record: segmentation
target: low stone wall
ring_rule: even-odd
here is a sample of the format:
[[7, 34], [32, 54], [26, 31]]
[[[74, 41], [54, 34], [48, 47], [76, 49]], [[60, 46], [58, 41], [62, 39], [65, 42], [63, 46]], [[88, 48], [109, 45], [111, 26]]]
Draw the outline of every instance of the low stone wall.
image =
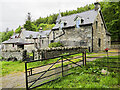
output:
[[111, 49], [120, 49], [120, 45], [111, 45]]
[[[80, 47], [64, 47], [52, 48], [48, 48], [35, 51], [33, 51], [34, 55], [32, 56], [34, 57], [33, 60], [37, 60], [42, 59], [52, 58], [58, 56], [62, 54], [69, 53], [69, 54], [78, 53], [79, 53], [84, 51], [88, 48], [84, 46]], [[18, 61], [19, 60], [27, 60], [27, 51], [26, 50], [22, 51], [24, 50], [18, 50], [14, 51], [8, 50], [10, 51], [6, 50], [8, 51], [2, 51], [2, 57], [6, 58], [7, 59], [11, 57], [16, 57]]]
[[22, 60], [23, 58], [23, 51], [2, 51], [2, 57], [6, 58], [15, 57], [18, 59], [16, 60]]
[[86, 47], [82, 46], [84, 47], [63, 47], [53, 48], [43, 49], [39, 51], [35, 51], [36, 55], [35, 53], [35, 60], [39, 59], [48, 58], [52, 58], [60, 55], [66, 53], [72, 54], [75, 53], [79, 53], [84, 51], [88, 48]]

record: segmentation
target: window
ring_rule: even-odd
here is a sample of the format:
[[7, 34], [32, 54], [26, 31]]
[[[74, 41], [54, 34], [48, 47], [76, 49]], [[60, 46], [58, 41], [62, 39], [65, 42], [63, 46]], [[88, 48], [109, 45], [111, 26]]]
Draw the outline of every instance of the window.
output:
[[98, 21], [96, 21], [96, 30], [98, 27]]
[[108, 41], [108, 46], [110, 43], [110, 41]]
[[44, 43], [43, 39], [42, 41], [42, 45]]
[[24, 45], [18, 45], [17, 44], [18, 48], [23, 49], [24, 49]]
[[14, 43], [13, 46], [14, 48]]
[[84, 21], [85, 20], [81, 19], [81, 23], [84, 23]]
[[101, 24], [101, 30], [103, 30], [103, 24]]
[[101, 44], [101, 39], [99, 37], [98, 41], [98, 45], [100, 48]]
[[80, 28], [79, 24], [80, 26], [80, 20], [77, 20], [76, 23], [76, 27], [79, 28]]

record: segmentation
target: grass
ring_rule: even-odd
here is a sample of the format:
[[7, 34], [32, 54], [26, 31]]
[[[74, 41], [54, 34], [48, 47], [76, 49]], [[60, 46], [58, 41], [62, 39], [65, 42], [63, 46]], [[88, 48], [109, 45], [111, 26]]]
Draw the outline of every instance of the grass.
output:
[[[109, 68], [109, 70], [107, 67], [103, 67], [103, 65], [107, 65], [120, 66], [119, 64], [113, 64], [105, 63], [107, 64], [103, 63], [105, 64], [98, 62], [101, 61], [107, 61], [107, 59], [105, 58], [100, 58], [102, 59], [98, 59], [94, 60], [97, 62], [91, 62], [87, 63], [87, 66], [80, 68], [81, 67], [77, 67], [71, 70], [72, 72], [73, 70], [74, 74], [64, 77], [61, 78], [57, 80], [47, 84], [40, 87], [38, 88], [120, 88], [120, 78], [119, 80], [120, 70], [118, 73], [117, 69], [118, 70], [116, 67], [113, 71], [113, 68]], [[101, 70], [104, 69], [110, 72], [108, 73], [110, 74], [105, 74], [101, 73]], [[120, 61], [117, 60], [119, 59], [109, 59], [110, 62], [120, 62]], [[110, 56], [114, 58], [119, 57], [117, 56]]]
[[23, 72], [24, 70], [24, 62], [18, 61], [14, 62], [10, 61], [9, 62], [5, 61], [1, 61], [0, 63], [2, 64], [2, 76], [4, 76], [8, 74], [19, 72]]

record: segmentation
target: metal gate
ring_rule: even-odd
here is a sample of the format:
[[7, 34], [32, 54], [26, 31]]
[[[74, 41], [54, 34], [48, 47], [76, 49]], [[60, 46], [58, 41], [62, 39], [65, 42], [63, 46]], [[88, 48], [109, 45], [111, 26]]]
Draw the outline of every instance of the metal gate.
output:
[[[70, 71], [72, 68], [83, 65], [83, 66], [86, 65], [86, 52], [82, 52], [81, 56], [74, 57], [75, 54], [77, 54], [79, 53], [64, 55], [52, 58], [46, 59], [37, 60], [33, 61], [29, 61], [25, 62], [25, 66], [26, 82], [26, 89], [28, 89], [26, 90], [31, 89], [42, 86], [43, 85], [52, 81], [54, 81], [58, 79], [59, 78], [72, 74], [73, 72]], [[43, 65], [38, 65], [34, 67], [31, 68], [29, 65], [31, 64], [29, 63], [41, 63], [44, 62], [44, 64]], [[48, 64], [45, 64], [46, 63], [48, 63], [46, 62], [51, 60], [52, 61], [53, 59], [53, 62]], [[75, 59], [74, 60], [74, 61], [71, 60]]]

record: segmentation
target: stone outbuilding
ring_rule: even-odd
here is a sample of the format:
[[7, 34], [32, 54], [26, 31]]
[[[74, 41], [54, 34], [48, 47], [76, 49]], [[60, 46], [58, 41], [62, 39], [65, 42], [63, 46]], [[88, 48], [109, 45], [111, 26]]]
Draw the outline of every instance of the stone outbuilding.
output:
[[33, 50], [37, 50], [39, 48], [44, 48], [48, 47], [49, 42], [49, 38], [48, 36], [51, 30], [45, 30], [47, 31], [39, 30], [39, 32], [32, 31], [28, 31], [23, 28], [22, 28], [21, 32], [18, 34], [13, 33], [15, 34], [11, 37], [10, 38], [9, 40], [2, 42], [2, 51], [6, 51], [7, 49], [7, 51], [12, 50], [10, 51], [21, 50], [27, 50], [29, 52]]

